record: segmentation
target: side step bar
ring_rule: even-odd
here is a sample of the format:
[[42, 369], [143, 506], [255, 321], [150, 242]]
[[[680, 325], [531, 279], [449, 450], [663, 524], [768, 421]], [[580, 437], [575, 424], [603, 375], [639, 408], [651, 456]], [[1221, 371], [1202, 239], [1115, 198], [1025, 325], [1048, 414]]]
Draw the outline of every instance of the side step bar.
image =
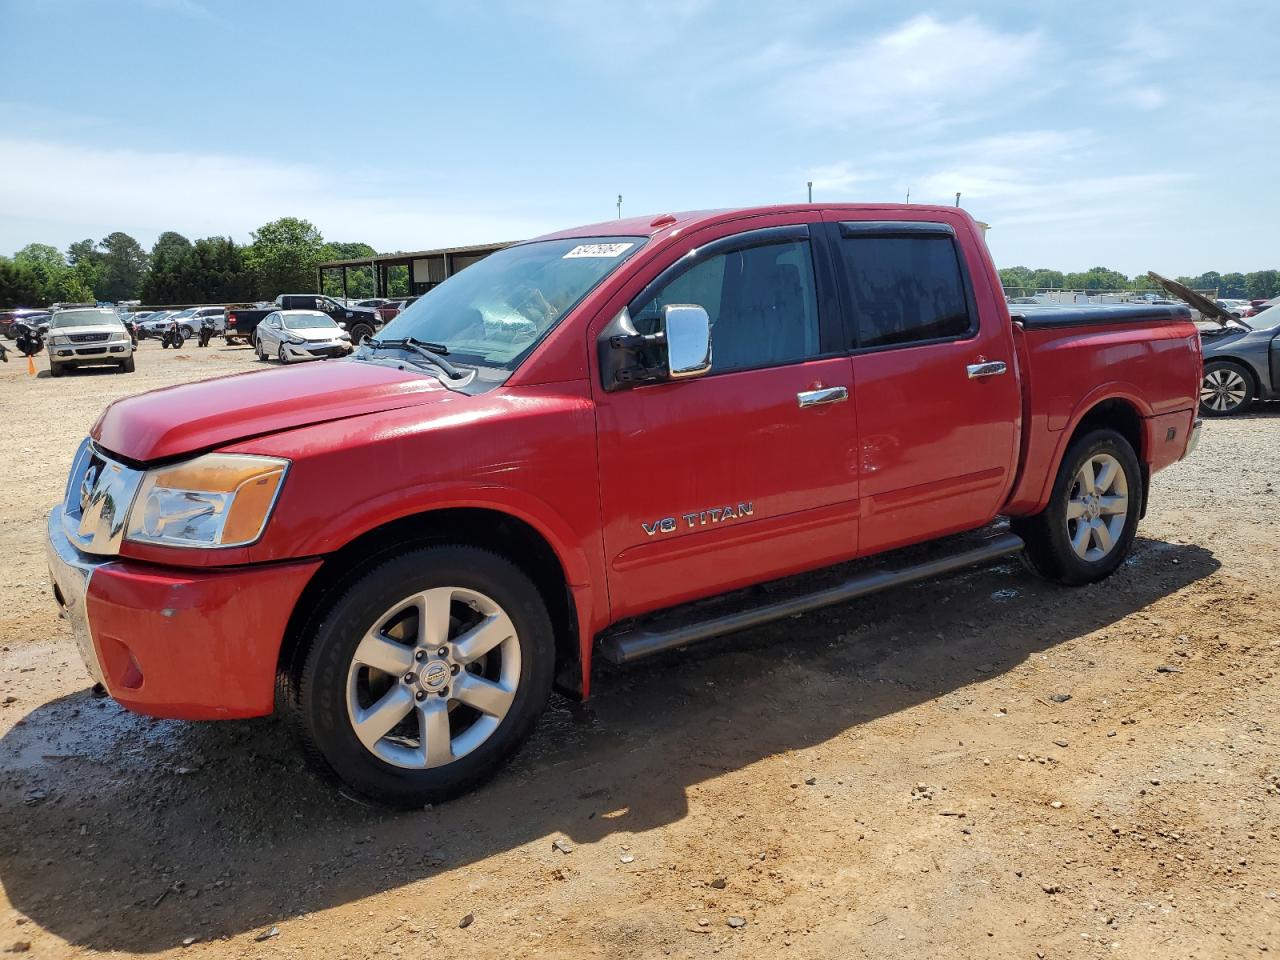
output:
[[668, 628], [643, 626], [604, 638], [598, 651], [604, 659], [616, 664], [627, 664], [647, 656], [688, 645], [694, 642], [758, 626], [823, 607], [844, 602], [886, 589], [933, 578], [965, 568], [986, 563], [1019, 553], [1024, 547], [1024, 541], [1014, 533], [1004, 533], [977, 546], [935, 559], [895, 569], [878, 569], [855, 575], [836, 585], [733, 613]]

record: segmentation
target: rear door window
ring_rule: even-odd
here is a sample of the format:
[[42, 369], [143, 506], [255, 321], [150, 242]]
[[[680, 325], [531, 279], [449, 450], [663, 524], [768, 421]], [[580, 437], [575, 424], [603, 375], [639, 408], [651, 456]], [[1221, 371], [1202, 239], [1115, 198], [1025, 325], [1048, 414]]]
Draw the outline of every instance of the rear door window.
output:
[[968, 337], [975, 331], [975, 318], [967, 295], [968, 288], [954, 237], [949, 230], [894, 233], [888, 226], [879, 234], [869, 224], [841, 224], [838, 249], [846, 302], [858, 348], [871, 348], [896, 346]]

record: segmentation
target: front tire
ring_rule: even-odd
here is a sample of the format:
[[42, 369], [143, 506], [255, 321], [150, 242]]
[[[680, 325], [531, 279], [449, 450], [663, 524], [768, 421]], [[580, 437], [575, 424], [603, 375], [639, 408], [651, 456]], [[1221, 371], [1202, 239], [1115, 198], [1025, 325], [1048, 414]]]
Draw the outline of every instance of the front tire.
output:
[[290, 363], [289, 357], [286, 352], [283, 342], [278, 348], [277, 359], [282, 365], [286, 365]]
[[349, 331], [353, 344], [359, 345], [366, 338], [372, 336], [374, 332], [373, 327], [366, 323], [358, 323]]
[[1131, 549], [1142, 507], [1143, 486], [1141, 470], [1133, 448], [1121, 434], [1109, 428], [1091, 431], [1072, 442], [1064, 457], [1047, 506], [1039, 515], [1013, 519], [1012, 529], [1026, 541], [1025, 557], [1032, 568], [1047, 579], [1073, 586], [1100, 581], [1115, 571]]
[[130, 357], [121, 363], [120, 368], [122, 372], [129, 373], [135, 372], [136, 366], [135, 356], [130, 355]]
[[49, 369], [50, 371], [50, 376], [55, 378], [63, 376], [66, 371], [63, 364], [51, 361]]
[[319, 619], [306, 654], [282, 681], [285, 708], [309, 758], [362, 794], [391, 806], [410, 807], [448, 800], [470, 790], [491, 776], [531, 733], [550, 693], [555, 649], [552, 625], [540, 592], [522, 570], [498, 554], [470, 546], [432, 546], [397, 557], [366, 573]]
[[1208, 417], [1223, 417], [1242, 413], [1250, 406], [1257, 392], [1252, 375], [1245, 367], [1231, 361], [1215, 360], [1205, 364], [1200, 392], [1200, 410], [1202, 415]]

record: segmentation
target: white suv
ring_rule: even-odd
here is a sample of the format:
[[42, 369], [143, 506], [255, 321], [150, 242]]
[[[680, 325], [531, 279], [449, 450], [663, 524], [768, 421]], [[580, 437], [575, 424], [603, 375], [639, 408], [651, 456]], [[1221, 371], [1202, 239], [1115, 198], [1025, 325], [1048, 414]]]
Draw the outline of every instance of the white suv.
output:
[[135, 368], [134, 349], [129, 333], [113, 309], [84, 308], [59, 311], [53, 314], [48, 333], [48, 350], [51, 376], [59, 378], [68, 368], [101, 364], [115, 364], [124, 372], [133, 372]]

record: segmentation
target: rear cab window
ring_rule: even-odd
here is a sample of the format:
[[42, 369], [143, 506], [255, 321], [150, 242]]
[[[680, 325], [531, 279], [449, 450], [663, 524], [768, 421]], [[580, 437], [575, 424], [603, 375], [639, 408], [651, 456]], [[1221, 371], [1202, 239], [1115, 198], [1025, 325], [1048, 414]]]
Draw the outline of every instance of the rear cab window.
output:
[[902, 222], [839, 222], [833, 238], [852, 349], [879, 349], [965, 339], [977, 332], [977, 316], [968, 278], [954, 232], [947, 224], [910, 221]]

